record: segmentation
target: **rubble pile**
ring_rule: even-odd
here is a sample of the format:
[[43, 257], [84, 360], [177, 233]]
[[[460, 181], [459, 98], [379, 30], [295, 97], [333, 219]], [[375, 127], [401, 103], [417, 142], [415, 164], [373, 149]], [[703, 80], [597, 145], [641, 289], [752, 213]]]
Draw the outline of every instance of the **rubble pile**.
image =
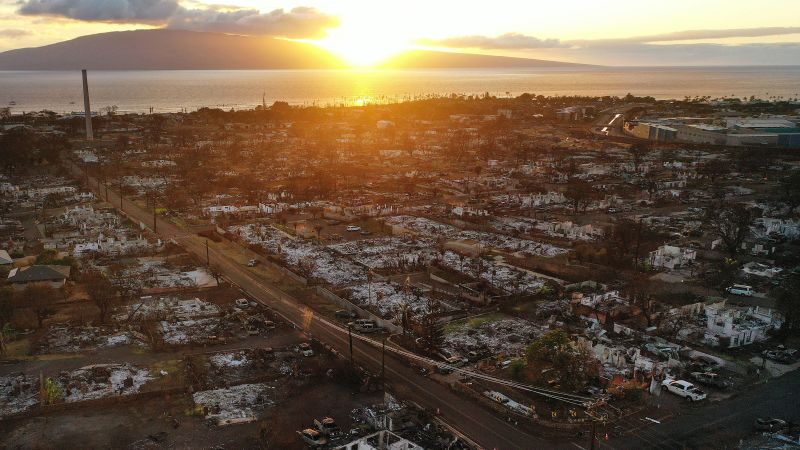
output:
[[442, 256], [440, 263], [446, 267], [474, 278], [481, 279], [502, 290], [513, 293], [536, 293], [544, 284], [543, 280], [529, 272], [507, 264], [500, 263], [492, 259], [465, 257], [447, 250]]
[[124, 331], [117, 331], [110, 327], [75, 326], [67, 325], [51, 326], [38, 342], [37, 354], [75, 353], [105, 347], [111, 347], [127, 345], [137, 342], [142, 343], [139, 339], [131, 333]]
[[274, 401], [269, 398], [268, 393], [275, 388], [266, 384], [243, 384], [228, 388], [200, 391], [193, 394], [193, 399], [196, 404], [203, 407], [205, 416], [208, 420], [213, 421], [218, 425], [224, 425], [235, 423], [251, 422], [256, 420], [259, 412], [273, 405]]
[[444, 348], [462, 354], [472, 351], [482, 352], [487, 351], [493, 354], [502, 353], [507, 355], [521, 353], [527, 345], [546, 331], [545, 327], [533, 323], [526, 320], [515, 318], [504, 318], [497, 320], [489, 320], [481, 322], [475, 326], [471, 326], [469, 321], [460, 324], [450, 328], [444, 338]]
[[115, 316], [116, 320], [150, 320], [170, 318], [174, 318], [180, 320], [185, 320], [221, 315], [221, 309], [215, 304], [203, 301], [197, 298], [183, 300], [172, 297], [162, 297], [158, 298], [150, 297], [142, 297], [139, 301], [126, 307], [126, 311]]
[[292, 239], [285, 234], [271, 227], [251, 225], [230, 227], [229, 231], [240, 236], [247, 243], [261, 246], [269, 252], [282, 255], [286, 264], [298, 269], [301, 274], [321, 279], [333, 285], [345, 285], [366, 280], [364, 269], [349, 260], [341, 258], [339, 254], [330, 249], [320, 246], [315, 243]]
[[351, 258], [358, 263], [373, 269], [395, 269], [427, 263], [434, 257], [434, 240], [421, 238], [412, 243], [396, 237], [385, 237], [363, 240], [358, 240], [335, 244], [327, 247]]
[[39, 388], [39, 380], [33, 377], [21, 374], [0, 377], [0, 417], [22, 412], [30, 408], [39, 404], [40, 391]]
[[270, 349], [254, 348], [237, 351], [217, 353], [209, 356], [207, 362], [206, 381], [212, 386], [235, 383], [239, 383], [271, 376], [278, 377], [283, 376], [276, 358], [276, 353]]
[[526, 239], [522, 239], [494, 233], [467, 231], [460, 231], [456, 237], [460, 240], [469, 240], [477, 242], [483, 247], [488, 248], [494, 248], [527, 256], [553, 257], [567, 253], [569, 250], [559, 247]]
[[429, 311], [429, 306], [432, 300], [423, 294], [406, 290], [401, 286], [395, 283], [380, 281], [378, 282], [366, 283], [353, 286], [348, 289], [351, 297], [356, 303], [367, 307], [378, 313], [381, 317], [388, 318], [394, 317], [406, 307], [410, 308], [413, 313], [419, 315], [426, 315]]
[[100, 364], [83, 367], [70, 372], [62, 372], [56, 380], [62, 390], [65, 402], [76, 402], [107, 397], [133, 394], [138, 393], [145, 384], [153, 378], [147, 370], [126, 363], [124, 364]]
[[160, 321], [160, 328], [164, 342], [171, 345], [201, 344], [211, 342], [220, 337], [228, 337], [233, 336], [231, 332], [223, 327], [223, 323], [219, 318], [215, 318], [194, 319], [175, 321]]
[[136, 259], [136, 264], [126, 268], [119, 277], [114, 280], [116, 284], [135, 289], [169, 289], [195, 287], [209, 287], [216, 286], [216, 280], [204, 267], [197, 267], [191, 270], [183, 271], [168, 267], [165, 259], [160, 257], [142, 257]]

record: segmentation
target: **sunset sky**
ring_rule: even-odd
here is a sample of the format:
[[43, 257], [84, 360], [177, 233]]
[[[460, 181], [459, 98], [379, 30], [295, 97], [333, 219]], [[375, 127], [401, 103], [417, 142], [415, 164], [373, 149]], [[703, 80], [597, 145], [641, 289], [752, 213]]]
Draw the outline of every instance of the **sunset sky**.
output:
[[494, 0], [490, 2], [446, 0], [363, 1], [353, 0], [319, 1], [195, 0], [0, 0], [0, 51], [49, 44], [83, 35], [111, 31], [161, 27], [241, 34], [265, 35], [311, 41], [335, 52], [355, 65], [367, 65], [408, 48], [433, 48], [453, 51], [517, 56], [610, 65], [686, 65], [753, 64], [791, 65], [800, 63], [800, 0], [641, 0], [623, 3], [576, 0], [558, 2], [531, 0], [524, 1]]

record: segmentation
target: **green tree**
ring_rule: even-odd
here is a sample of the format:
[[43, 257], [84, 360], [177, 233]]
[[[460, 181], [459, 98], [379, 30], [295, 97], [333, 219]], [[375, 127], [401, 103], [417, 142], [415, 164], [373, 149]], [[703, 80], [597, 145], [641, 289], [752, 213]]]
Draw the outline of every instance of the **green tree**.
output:
[[511, 378], [518, 381], [522, 381], [524, 377], [525, 365], [524, 361], [521, 359], [514, 359], [507, 369]]
[[582, 387], [588, 379], [590, 366], [590, 358], [587, 351], [570, 340], [569, 334], [562, 330], [551, 330], [533, 342], [526, 350], [526, 356], [529, 362], [538, 361], [550, 363], [559, 380], [562, 387], [573, 390]]
[[63, 258], [58, 258], [58, 251], [48, 249], [41, 252], [37, 257], [35, 261], [35, 265], [73, 265], [74, 260], [71, 256], [66, 256]]
[[776, 302], [776, 306], [784, 316], [784, 322], [780, 330], [781, 337], [784, 339], [792, 335], [796, 335], [800, 333], [800, 275], [796, 274], [792, 274], [791, 276], [785, 279], [782, 286], [778, 291]]
[[48, 377], [44, 383], [42, 395], [43, 399], [46, 404], [53, 404], [61, 400], [62, 396], [63, 396], [61, 388], [52, 378]]

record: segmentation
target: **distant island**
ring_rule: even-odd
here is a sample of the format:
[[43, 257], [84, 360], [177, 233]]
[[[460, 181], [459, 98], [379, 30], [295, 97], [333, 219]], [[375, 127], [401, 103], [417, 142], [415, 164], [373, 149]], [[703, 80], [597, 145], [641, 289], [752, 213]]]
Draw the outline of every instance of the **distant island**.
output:
[[[157, 29], [102, 33], [79, 37], [74, 39], [41, 47], [17, 49], [0, 53], [0, 70], [75, 70], [83, 68], [97, 70], [235, 70], [258, 69], [335, 69], [347, 66], [340, 58], [328, 51], [312, 44], [273, 38], [190, 31]], [[383, 62], [379, 67], [400, 69], [431, 68], [579, 67], [584, 65], [554, 61], [488, 55], [412, 50], [397, 55]]]

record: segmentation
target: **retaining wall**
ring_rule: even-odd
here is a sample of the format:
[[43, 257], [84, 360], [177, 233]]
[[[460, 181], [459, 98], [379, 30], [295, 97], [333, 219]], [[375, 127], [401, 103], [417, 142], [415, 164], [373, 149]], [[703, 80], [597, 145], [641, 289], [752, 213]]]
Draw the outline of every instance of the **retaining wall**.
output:
[[402, 333], [402, 328], [382, 318], [377, 316], [373, 313], [356, 305], [349, 301], [335, 294], [322, 286], [316, 286], [316, 293], [322, 297], [335, 303], [344, 309], [356, 313], [361, 318], [367, 318], [372, 320], [379, 326], [388, 330], [394, 334]]

